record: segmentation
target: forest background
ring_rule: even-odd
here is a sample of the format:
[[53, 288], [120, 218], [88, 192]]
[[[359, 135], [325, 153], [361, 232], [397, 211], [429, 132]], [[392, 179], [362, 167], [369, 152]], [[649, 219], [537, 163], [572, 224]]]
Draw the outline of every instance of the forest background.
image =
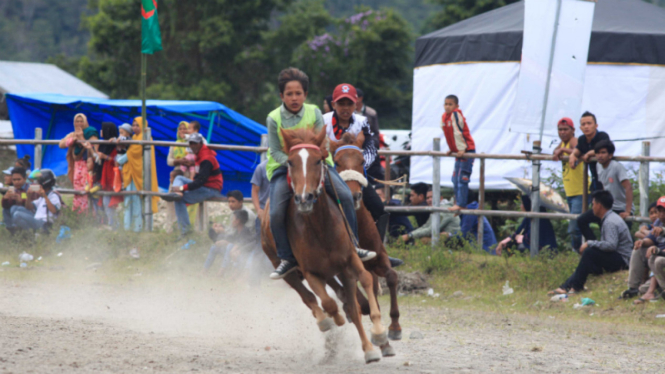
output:
[[[283, 67], [296, 66], [307, 72], [311, 80], [309, 102], [319, 104], [341, 82], [352, 83], [365, 91], [366, 101], [380, 113], [382, 128], [411, 128], [412, 75], [415, 41], [417, 37], [467, 18], [516, 1], [510, 0], [159, 0], [159, 14], [164, 50], [149, 57], [147, 91], [148, 99], [206, 100], [219, 102], [263, 124], [267, 113], [279, 104], [276, 83], [277, 74]], [[54, 63], [114, 98], [138, 98], [140, 66], [140, 0], [0, 0], [0, 60]], [[664, 7], [665, 0], [644, 0]]]

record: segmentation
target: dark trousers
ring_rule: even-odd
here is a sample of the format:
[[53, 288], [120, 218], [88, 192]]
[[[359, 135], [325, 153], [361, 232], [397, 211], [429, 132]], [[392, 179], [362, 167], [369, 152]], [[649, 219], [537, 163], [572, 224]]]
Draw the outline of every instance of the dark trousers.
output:
[[[593, 231], [590, 227], [590, 223], [596, 223], [600, 225], [601, 219], [597, 217], [592, 213], [594, 212], [590, 209], [585, 212], [581, 214], [577, 220], [577, 224], [581, 233], [584, 237], [586, 241], [593, 240], [597, 240], [597, 239]], [[630, 230], [632, 225], [627, 222], [624, 221], [629, 229]], [[623, 211], [613, 211], [618, 214], [623, 213]]]
[[617, 252], [608, 252], [592, 247], [588, 247], [583, 253], [578, 266], [575, 271], [561, 286], [562, 289], [567, 290], [573, 289], [577, 291], [582, 291], [589, 274], [599, 275], [628, 269], [628, 266], [621, 255]]
[[368, 187], [363, 188], [363, 203], [367, 209], [371, 214], [375, 223], [382, 215], [386, 214], [385, 208], [383, 203], [373, 187], [369, 184]]
[[385, 176], [385, 169], [381, 166], [381, 162], [377, 160], [366, 170], [367, 175], [370, 177], [368, 181], [372, 187], [373, 185], [380, 184], [379, 180], [380, 181], [384, 180]]

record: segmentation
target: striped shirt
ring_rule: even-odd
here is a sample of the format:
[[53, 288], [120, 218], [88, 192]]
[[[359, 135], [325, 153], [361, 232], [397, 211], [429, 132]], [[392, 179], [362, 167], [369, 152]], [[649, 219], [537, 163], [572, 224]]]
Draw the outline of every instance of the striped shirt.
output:
[[362, 147], [365, 161], [364, 167], [368, 170], [372, 164], [377, 160], [377, 146], [375, 143], [375, 138], [366, 117], [353, 113], [349, 125], [346, 129], [338, 125], [336, 116], [334, 111], [323, 115], [323, 119], [329, 139], [336, 141], [340, 140], [344, 133], [348, 132], [354, 135], [358, 135], [360, 132], [364, 132], [365, 140]]

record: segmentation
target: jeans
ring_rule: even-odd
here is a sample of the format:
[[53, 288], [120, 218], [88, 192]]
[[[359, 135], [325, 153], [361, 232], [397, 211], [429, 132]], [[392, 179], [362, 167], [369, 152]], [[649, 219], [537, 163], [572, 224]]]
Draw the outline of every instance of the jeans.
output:
[[608, 252], [592, 247], [588, 247], [583, 253], [577, 268], [571, 277], [562, 284], [561, 288], [566, 290], [573, 289], [577, 291], [582, 291], [589, 274], [600, 275], [606, 272], [609, 273], [627, 269], [628, 267], [623, 258], [618, 252]]
[[233, 248], [233, 244], [229, 244], [226, 246], [220, 246], [213, 244], [210, 249], [209, 253], [204, 264], [204, 269], [207, 270], [211, 267], [215, 260], [218, 255], [223, 254], [223, 260], [222, 267], [226, 267], [225, 265], [228, 261], [229, 254]]
[[39, 230], [45, 225], [45, 221], [34, 219], [34, 213], [22, 206], [15, 205], [8, 209], [3, 209], [3, 214], [5, 225], [8, 228], [16, 229], [35, 230]]
[[[140, 196], [136, 195], [129, 196], [125, 196], [124, 201], [124, 207], [125, 211], [124, 220], [124, 227], [125, 231], [129, 231], [133, 224], [133, 231], [138, 232], [142, 231], [143, 222], [142, 219], [142, 202]], [[133, 181], [126, 187], [126, 191], [138, 191]]]
[[[570, 220], [569, 222], [568, 233], [571, 237], [571, 243], [572, 247], [575, 251], [579, 251], [582, 241], [582, 235], [577, 223], [577, 220]], [[569, 206], [570, 213], [578, 215], [582, 213], [583, 199], [582, 194], [577, 196], [567, 197], [567, 201]]]
[[103, 206], [104, 210], [107, 220], [107, 224], [112, 227], [115, 228], [117, 223], [117, 219], [116, 208], [114, 207], [109, 207], [110, 202], [112, 198], [112, 196], [103, 196], [102, 199]]
[[[455, 197], [455, 204], [460, 207], [466, 207], [468, 203], [469, 184], [472, 173], [474, 158], [456, 158], [454, 168], [452, 179]], [[467, 153], [475, 153], [475, 151], [467, 151]]]
[[[207, 187], [201, 187], [192, 191], [184, 191], [183, 198], [175, 202], [175, 208], [177, 220], [182, 234], [186, 234], [190, 229], [190, 221], [187, 209], [187, 204], [194, 204], [202, 202], [210, 198], [217, 197], [220, 195], [220, 191]], [[183, 186], [192, 182], [192, 180], [178, 175], [174, 180], [173, 185], [175, 187]]]
[[[287, 234], [287, 210], [292, 196], [292, 192], [287, 182], [287, 167], [279, 167], [273, 174], [270, 184], [270, 227], [276, 244], [277, 254], [280, 259], [289, 261], [296, 262]], [[345, 215], [353, 231], [354, 235], [358, 238], [357, 231], [357, 223], [352, 195], [350, 190], [333, 167], [326, 166], [330, 173], [330, 178], [325, 177], [325, 188], [327, 193], [334, 199], [335, 194], [332, 189], [332, 183], [334, 185], [340, 200]]]

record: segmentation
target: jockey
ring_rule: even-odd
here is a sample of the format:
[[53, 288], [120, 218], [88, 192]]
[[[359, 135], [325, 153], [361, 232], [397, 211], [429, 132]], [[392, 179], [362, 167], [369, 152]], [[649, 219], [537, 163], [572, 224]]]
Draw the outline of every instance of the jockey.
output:
[[[286, 222], [287, 210], [292, 193], [287, 182], [287, 166], [288, 156], [283, 150], [283, 141], [281, 137], [281, 129], [312, 128], [316, 131], [320, 131], [324, 125], [322, 114], [316, 106], [304, 103], [308, 94], [309, 79], [305, 73], [295, 68], [289, 68], [280, 72], [278, 79], [280, 94], [283, 104], [268, 115], [267, 122], [269, 142], [268, 162], [266, 166], [267, 177], [270, 181], [270, 227], [276, 244], [277, 254], [281, 261], [280, 265], [270, 275], [270, 279], [282, 279], [290, 272], [296, 269], [297, 263], [288, 239]], [[332, 166], [331, 156], [327, 161], [330, 178], [326, 178], [325, 185], [327, 193], [333, 196], [332, 184], [338, 193], [344, 214], [357, 239], [357, 224], [352, 195], [349, 188]], [[358, 255], [363, 262], [376, 257], [376, 253], [356, 248]]]
[[[333, 96], [333, 111], [324, 115], [323, 118], [329, 139], [336, 141], [340, 140], [344, 134], [348, 132], [356, 136], [362, 131], [365, 138], [362, 148], [363, 155], [365, 160], [364, 169], [368, 170], [376, 163], [380, 163], [380, 159], [377, 156], [377, 146], [376, 141], [366, 117], [354, 113], [357, 94], [355, 87], [349, 84], [344, 83], [337, 86], [334, 91]], [[388, 217], [381, 200], [372, 186], [370, 186], [365, 179], [363, 187], [363, 202], [375, 221], [379, 221], [382, 216]]]

